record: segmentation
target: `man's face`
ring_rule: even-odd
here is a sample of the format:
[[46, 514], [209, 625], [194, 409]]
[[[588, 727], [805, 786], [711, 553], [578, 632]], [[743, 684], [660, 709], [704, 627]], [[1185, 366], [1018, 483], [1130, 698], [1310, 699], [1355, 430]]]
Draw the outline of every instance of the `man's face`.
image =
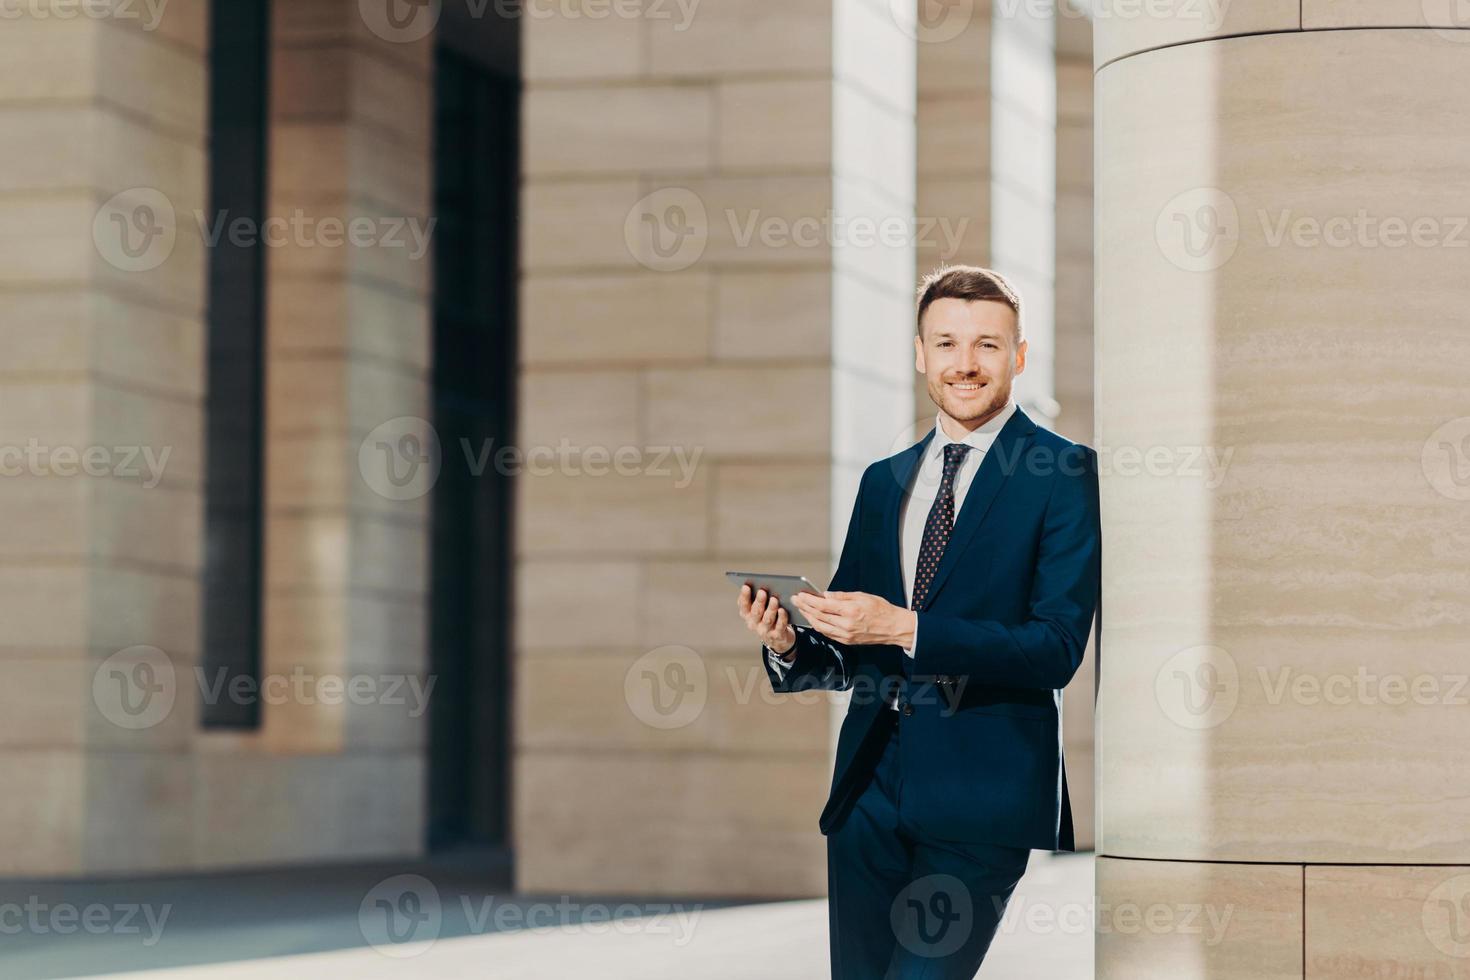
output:
[[1004, 302], [987, 300], [971, 301], [946, 297], [933, 302], [924, 313], [921, 334], [915, 337], [916, 369], [926, 375], [928, 394], [943, 413], [973, 429], [998, 413], [1010, 399], [1013, 378], [1024, 370], [1027, 343], [1015, 341], [1016, 315]]

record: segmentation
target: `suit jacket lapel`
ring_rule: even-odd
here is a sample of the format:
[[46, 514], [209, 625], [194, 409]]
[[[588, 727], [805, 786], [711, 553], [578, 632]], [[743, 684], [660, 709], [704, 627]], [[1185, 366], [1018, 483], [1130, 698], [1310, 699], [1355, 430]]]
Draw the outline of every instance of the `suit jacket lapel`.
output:
[[1005, 480], [1018, 466], [1036, 426], [1017, 405], [1016, 411], [1003, 427], [986, 453], [961, 505], [954, 528], [928, 589], [925, 608], [930, 606], [982, 521]]
[[935, 435], [932, 427], [921, 440], [897, 457], [892, 470], [894, 478], [885, 497], [882, 524], [886, 534], [885, 550], [888, 554], [887, 589], [884, 596], [889, 602], [902, 608], [907, 607], [902, 570], [902, 505], [927, 446]]

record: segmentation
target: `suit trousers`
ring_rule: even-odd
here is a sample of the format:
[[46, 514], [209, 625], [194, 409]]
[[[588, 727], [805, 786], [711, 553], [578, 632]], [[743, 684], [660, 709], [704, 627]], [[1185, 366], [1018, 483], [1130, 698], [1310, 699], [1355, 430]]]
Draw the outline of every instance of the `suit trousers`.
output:
[[854, 788], [855, 800], [827, 836], [831, 975], [836, 980], [971, 980], [979, 969], [1012, 894], [1027, 865], [1030, 849], [929, 839], [899, 820], [898, 804], [903, 788], [900, 745], [903, 724], [896, 711], [884, 710], [874, 724], [888, 726], [886, 738], [879, 732], [870, 744], [879, 756], [866, 785]]

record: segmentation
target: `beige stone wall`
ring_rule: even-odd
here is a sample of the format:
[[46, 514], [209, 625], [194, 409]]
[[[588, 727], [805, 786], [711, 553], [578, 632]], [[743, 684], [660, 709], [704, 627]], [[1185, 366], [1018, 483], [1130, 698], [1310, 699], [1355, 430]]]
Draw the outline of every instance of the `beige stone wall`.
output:
[[[1463, 548], [1466, 530], [1464, 379], [1470, 360], [1464, 317], [1470, 114], [1456, 87], [1470, 50], [1470, 31], [1428, 28], [1289, 32], [1177, 45], [1112, 61], [1098, 72], [1098, 438], [1116, 454], [1103, 465], [1105, 661], [1099, 707], [1101, 900], [1173, 908], [1202, 901], [1236, 919], [1214, 942], [1176, 926], [1100, 937], [1099, 973], [1115, 977], [1453, 976], [1464, 970], [1470, 800], [1465, 784]], [[1121, 448], [1159, 451], [1156, 466], [1125, 468]], [[1218, 468], [1197, 471], [1181, 453], [1213, 450]], [[1307, 27], [1327, 26], [1309, 3]]]
[[[180, 703], [165, 722], [140, 731], [119, 728], [92, 698], [93, 675], [112, 654], [141, 643], [160, 648], [184, 668], [198, 657], [203, 282], [204, 258], [197, 237], [138, 234], [125, 243], [111, 219], [144, 216], [144, 228], [174, 228], [174, 217], [204, 206], [204, 25], [184, 12], [147, 33], [128, 20], [9, 18], [0, 34], [0, 228], [0, 445], [24, 452], [35, 446], [34, 463], [8, 454], [0, 494], [0, 616], [7, 625], [0, 653], [0, 776], [7, 788], [0, 810], [0, 874], [122, 871], [186, 862], [191, 834], [190, 704]], [[144, 448], [164, 463], [157, 483], [138, 469]], [[94, 476], [72, 469], [88, 453], [100, 455]]]
[[724, 570], [786, 570], [826, 583], [835, 561], [834, 527], [845, 527], [861, 465], [881, 455], [908, 419], [907, 309], [913, 251], [864, 247], [817, 228], [832, 209], [869, 219], [912, 218], [912, 43], [897, 31], [884, 3], [855, 0], [796, 6], [774, 0], [724, 0], [699, 6], [693, 21], [537, 19], [525, 23], [521, 445], [641, 452], [635, 474], [594, 476], [571, 469], [519, 478], [517, 525], [515, 848], [521, 889], [820, 896], [825, 890], [825, 844], [815, 825], [831, 778], [832, 725], [841, 705], [770, 697], [755, 645], [739, 620]]
[[[1054, 223], [1054, 350], [1052, 360], [1054, 392], [1059, 411], [1053, 426], [1062, 436], [1097, 448], [1094, 429], [1093, 230], [1093, 75], [1091, 67], [1092, 26], [1074, 8], [1066, 7], [1056, 22], [1055, 65], [1056, 97]], [[1096, 627], [1085, 660], [1064, 695], [1064, 742], [1077, 848], [1088, 849], [1095, 847], [1095, 763], [1094, 740], [1097, 660]]]

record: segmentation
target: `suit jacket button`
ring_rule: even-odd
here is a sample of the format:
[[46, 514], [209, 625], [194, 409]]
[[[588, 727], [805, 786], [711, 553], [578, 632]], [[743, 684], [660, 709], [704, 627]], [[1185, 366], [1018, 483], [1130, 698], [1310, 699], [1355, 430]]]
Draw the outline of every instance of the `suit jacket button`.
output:
[[901, 711], [904, 716], [911, 716], [913, 712], [912, 704], [908, 703], [903, 704]]

